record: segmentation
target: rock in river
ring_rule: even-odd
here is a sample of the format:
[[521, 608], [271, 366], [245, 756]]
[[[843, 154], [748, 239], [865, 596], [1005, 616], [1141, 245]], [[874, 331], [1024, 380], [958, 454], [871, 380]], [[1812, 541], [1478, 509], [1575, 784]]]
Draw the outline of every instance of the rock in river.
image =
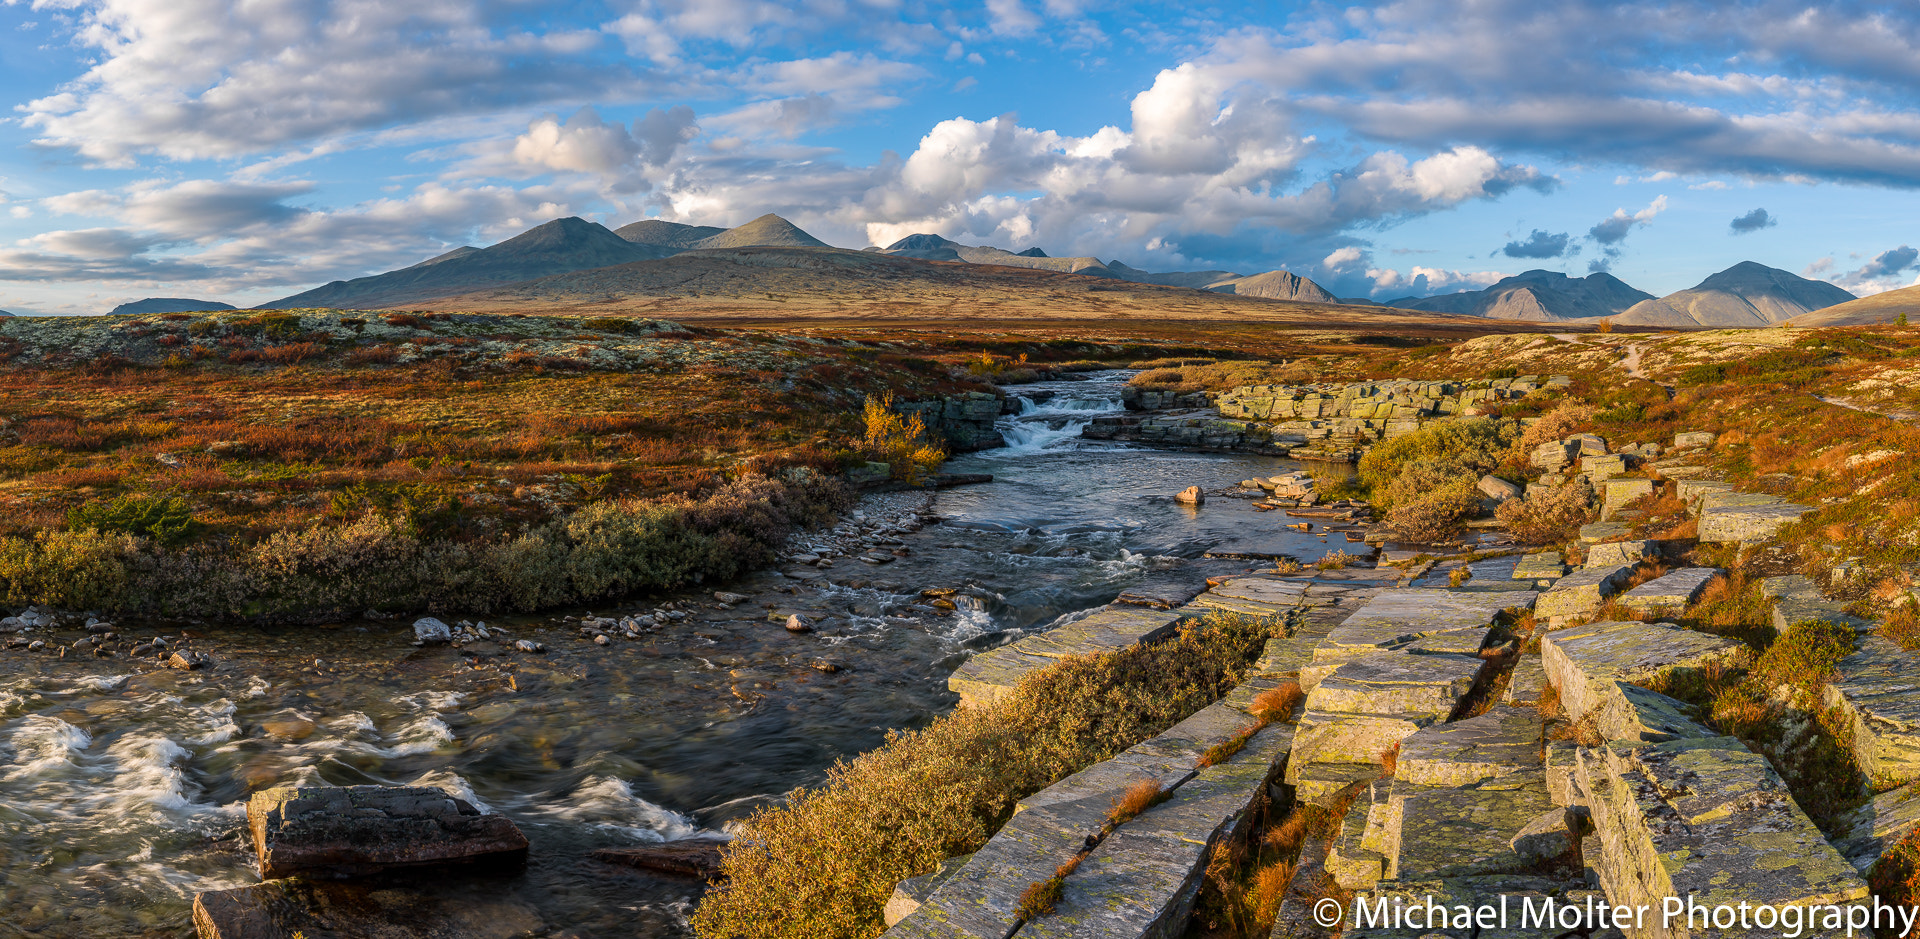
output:
[[497, 814], [483, 814], [471, 804], [438, 789], [415, 787], [352, 786], [348, 787], [281, 787], [255, 792], [248, 804], [248, 819], [262, 877], [272, 879], [298, 874], [339, 877], [363, 876], [397, 868], [484, 861], [515, 862], [523, 860], [529, 843], [509, 819]]
[[451, 628], [441, 620], [431, 617], [422, 617], [413, 624], [416, 644], [444, 644], [450, 642], [452, 637]]
[[1188, 487], [1175, 495], [1175, 501], [1182, 504], [1201, 505], [1205, 503], [1205, 495], [1197, 485]]
[[442, 885], [418, 890], [386, 881], [345, 883], [302, 879], [283, 880], [199, 894], [194, 900], [193, 919], [199, 939], [318, 939], [329, 936], [363, 939], [511, 939], [544, 934], [547, 925], [533, 908], [476, 884], [449, 894]]

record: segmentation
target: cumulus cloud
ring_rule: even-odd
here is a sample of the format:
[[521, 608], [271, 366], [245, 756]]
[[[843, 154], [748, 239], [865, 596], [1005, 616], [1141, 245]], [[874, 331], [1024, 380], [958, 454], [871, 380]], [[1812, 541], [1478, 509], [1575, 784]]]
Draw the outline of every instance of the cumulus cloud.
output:
[[1590, 228], [1588, 236], [1597, 243], [1607, 246], [1618, 246], [1634, 228], [1650, 224], [1655, 217], [1667, 208], [1667, 198], [1662, 195], [1656, 197], [1647, 207], [1629, 215], [1624, 208], [1617, 208], [1612, 215]]
[[1567, 254], [1571, 240], [1570, 234], [1566, 233], [1553, 234], [1536, 228], [1526, 240], [1509, 242], [1500, 252], [1505, 255], [1513, 258], [1536, 259], [1556, 258]]
[[1916, 260], [1920, 260], [1920, 250], [1906, 245], [1902, 245], [1897, 248], [1882, 252], [1857, 271], [1859, 278], [1874, 279], [1897, 275], [1916, 267]]
[[1754, 232], [1777, 225], [1777, 218], [1772, 216], [1763, 208], [1755, 208], [1749, 212], [1735, 218], [1729, 223], [1730, 233], [1736, 235]]

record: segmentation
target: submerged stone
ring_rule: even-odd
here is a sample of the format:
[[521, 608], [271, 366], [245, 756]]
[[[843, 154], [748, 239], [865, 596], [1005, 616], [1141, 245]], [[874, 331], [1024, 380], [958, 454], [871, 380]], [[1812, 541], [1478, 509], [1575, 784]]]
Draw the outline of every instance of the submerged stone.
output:
[[439, 789], [412, 787], [353, 786], [349, 787], [282, 787], [256, 792], [248, 802], [247, 815], [262, 878], [273, 879], [297, 874], [340, 877], [364, 876], [392, 869], [479, 862], [516, 863], [524, 860], [529, 843], [509, 819], [497, 814], [482, 813], [474, 806]]
[[196, 895], [191, 916], [199, 939], [313, 939], [334, 936], [362, 939], [518, 939], [546, 934], [547, 926], [535, 910], [480, 883], [450, 892], [442, 882], [418, 889], [386, 882], [331, 882], [302, 879], [285, 879]]

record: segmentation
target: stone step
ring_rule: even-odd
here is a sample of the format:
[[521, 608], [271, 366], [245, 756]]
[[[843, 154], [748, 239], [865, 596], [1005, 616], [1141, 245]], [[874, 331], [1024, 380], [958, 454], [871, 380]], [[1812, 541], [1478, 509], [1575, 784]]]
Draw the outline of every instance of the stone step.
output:
[[1698, 528], [1698, 538], [1703, 543], [1756, 543], [1770, 538], [1787, 525], [1797, 521], [1814, 510], [1810, 506], [1781, 502], [1769, 504], [1747, 505], [1722, 505], [1701, 511]]
[[1669, 897], [1692, 897], [1705, 906], [1739, 902], [1776, 907], [1856, 903], [1869, 897], [1868, 885], [1796, 804], [1768, 761], [1731, 736], [1578, 749], [1575, 782], [1591, 813], [1602, 855], [1596, 868], [1611, 903], [1632, 906], [1647, 905], [1656, 910]]
[[1604, 723], [1598, 728], [1603, 737], [1632, 735], [1629, 717], [1637, 710], [1624, 699], [1623, 685], [1642, 685], [1675, 670], [1698, 670], [1717, 663], [1732, 665], [1746, 656], [1745, 645], [1734, 640], [1687, 630], [1669, 624], [1608, 621], [1547, 633], [1541, 638], [1542, 657], [1548, 675], [1559, 692], [1561, 706], [1569, 721], [1578, 721], [1592, 712]]
[[1388, 805], [1386, 878], [1399, 880], [1523, 873], [1537, 865], [1538, 859], [1519, 852], [1511, 843], [1523, 829], [1554, 807], [1547, 788], [1543, 766], [1537, 764], [1529, 770], [1463, 787], [1435, 787], [1415, 785], [1396, 779]]
[[1028, 673], [1051, 665], [1064, 656], [1106, 653], [1170, 637], [1186, 616], [1180, 613], [1129, 606], [1111, 606], [1075, 622], [976, 655], [963, 664], [948, 678], [948, 689], [960, 695], [962, 706], [988, 704], [1005, 694]]
[[1697, 600], [1708, 584], [1726, 572], [1717, 568], [1689, 568], [1675, 571], [1633, 588], [1620, 596], [1619, 603], [1632, 609], [1676, 614]]
[[1459, 655], [1392, 652], [1363, 656], [1340, 664], [1307, 694], [1308, 711], [1362, 713], [1403, 716], [1427, 722], [1446, 719], [1456, 702], [1471, 689], [1484, 664], [1480, 659]]
[[1452, 787], [1471, 785], [1487, 779], [1537, 770], [1542, 766], [1545, 726], [1535, 710], [1496, 705], [1477, 717], [1423, 729], [1403, 740], [1397, 760], [1396, 780], [1417, 786]]
[[1315, 664], [1336, 663], [1368, 653], [1391, 650], [1437, 633], [1478, 631], [1483, 638], [1496, 616], [1506, 608], [1531, 606], [1528, 594], [1469, 592], [1439, 589], [1405, 588], [1382, 590], [1327, 635], [1326, 640], [1315, 653]]
[[1567, 567], [1560, 552], [1555, 551], [1525, 555], [1512, 574], [1512, 579], [1533, 581], [1557, 579], [1567, 573]]

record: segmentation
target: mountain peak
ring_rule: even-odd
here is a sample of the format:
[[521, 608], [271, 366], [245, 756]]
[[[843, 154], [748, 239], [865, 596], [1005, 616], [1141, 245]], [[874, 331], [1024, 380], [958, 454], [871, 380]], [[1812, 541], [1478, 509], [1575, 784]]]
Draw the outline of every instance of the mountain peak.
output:
[[744, 224], [704, 239], [689, 246], [697, 249], [736, 248], [754, 246], [799, 247], [830, 247], [777, 214], [769, 213]]

